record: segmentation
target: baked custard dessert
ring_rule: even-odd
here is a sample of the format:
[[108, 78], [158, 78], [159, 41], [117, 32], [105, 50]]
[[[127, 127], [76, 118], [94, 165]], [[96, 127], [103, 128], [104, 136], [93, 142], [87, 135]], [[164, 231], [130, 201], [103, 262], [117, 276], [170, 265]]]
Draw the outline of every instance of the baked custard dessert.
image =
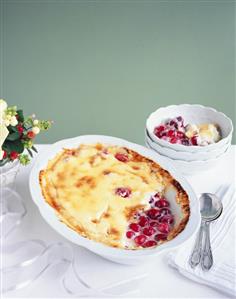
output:
[[46, 168], [40, 171], [39, 179], [43, 196], [48, 204], [54, 208], [60, 220], [81, 235], [92, 240], [114, 247], [125, 249], [141, 249], [155, 246], [172, 239], [182, 231], [188, 221], [190, 212], [188, 195], [176, 180], [156, 163], [149, 159], [128, 148], [111, 145], [99, 144], [84, 144], [75, 149], [64, 149], [49, 162]]
[[154, 128], [154, 134], [159, 138], [167, 141], [174, 144], [180, 144], [188, 146], [192, 145], [197, 146], [205, 146], [214, 143], [218, 142], [221, 138], [220, 130], [218, 126], [214, 124], [200, 124], [198, 125], [194, 124], [190, 124], [184, 125], [184, 119], [180, 116], [166, 121], [164, 123]]

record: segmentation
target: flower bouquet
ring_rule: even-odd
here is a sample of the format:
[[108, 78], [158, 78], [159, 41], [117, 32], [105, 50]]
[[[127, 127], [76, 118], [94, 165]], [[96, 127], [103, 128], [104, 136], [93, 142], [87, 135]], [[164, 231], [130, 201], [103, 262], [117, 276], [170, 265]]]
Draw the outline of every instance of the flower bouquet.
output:
[[35, 118], [35, 114], [28, 117], [25, 117], [22, 110], [18, 110], [16, 106], [8, 106], [6, 102], [1, 99], [0, 102], [0, 169], [5, 165], [17, 160], [21, 165], [26, 165], [30, 162], [30, 158], [33, 157], [33, 152], [38, 152], [34, 145], [34, 137], [42, 131], [48, 130], [51, 127], [52, 121], [44, 120], [39, 120]]

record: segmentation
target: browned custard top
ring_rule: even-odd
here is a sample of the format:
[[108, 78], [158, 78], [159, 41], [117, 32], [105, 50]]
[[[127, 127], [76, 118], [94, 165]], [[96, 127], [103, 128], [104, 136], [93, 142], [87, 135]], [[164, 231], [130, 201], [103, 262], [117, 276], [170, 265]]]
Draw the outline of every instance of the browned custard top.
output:
[[47, 167], [40, 172], [40, 183], [43, 195], [45, 199], [56, 211], [61, 221], [83, 236], [93, 240], [110, 246], [129, 249], [136, 249], [141, 248], [138, 244], [127, 237], [127, 233], [130, 223], [134, 220], [138, 213], [147, 211], [150, 207], [150, 196], [157, 193], [161, 195], [165, 193], [167, 187], [172, 186], [176, 191], [176, 202], [181, 208], [183, 217], [182, 221], [170, 231], [167, 239], [171, 239], [183, 229], [188, 219], [189, 213], [188, 197], [186, 193], [178, 183], [172, 178], [168, 172], [164, 170], [156, 163], [132, 150], [123, 147], [98, 144], [84, 144], [74, 149], [64, 149], [53, 159], [49, 161]]

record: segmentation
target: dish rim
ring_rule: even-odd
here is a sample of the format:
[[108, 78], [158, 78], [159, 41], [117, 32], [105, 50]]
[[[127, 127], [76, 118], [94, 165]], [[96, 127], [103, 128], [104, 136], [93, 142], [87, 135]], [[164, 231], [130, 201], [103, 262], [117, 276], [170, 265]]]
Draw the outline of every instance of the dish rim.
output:
[[[42, 216], [51, 227], [68, 240], [76, 244], [84, 247], [100, 255], [116, 258], [122, 257], [133, 258], [158, 254], [168, 249], [175, 248], [181, 245], [191, 237], [197, 230], [199, 228], [201, 219], [199, 202], [192, 188], [182, 174], [177, 171], [170, 161], [144, 146], [136, 144], [120, 138], [102, 135], [82, 135], [75, 137], [61, 140], [49, 146], [43, 151], [39, 153], [33, 166], [30, 173], [29, 184], [30, 192], [33, 200], [39, 209]], [[189, 199], [190, 214], [189, 219], [183, 231], [176, 236], [175, 238], [156, 247], [135, 250], [131, 250], [111, 247], [102, 243], [83, 237], [79, 233], [74, 231], [59, 220], [54, 209], [46, 202], [41, 192], [41, 188], [39, 182], [39, 171], [45, 168], [49, 160], [53, 158], [63, 147], [71, 148], [79, 146], [81, 143], [88, 144], [93, 144], [97, 143], [108, 144], [127, 147], [152, 160], [157, 163], [163, 168], [170, 172], [174, 179], [178, 181], [188, 195]]]

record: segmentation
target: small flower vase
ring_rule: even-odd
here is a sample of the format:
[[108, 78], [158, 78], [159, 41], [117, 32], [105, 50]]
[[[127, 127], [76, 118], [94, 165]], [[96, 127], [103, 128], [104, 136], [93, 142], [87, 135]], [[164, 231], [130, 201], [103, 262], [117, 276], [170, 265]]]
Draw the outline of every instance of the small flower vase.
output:
[[14, 160], [16, 161], [6, 163], [5, 165], [1, 166], [0, 167], [0, 188], [8, 187], [10, 188], [14, 188], [14, 185], [17, 173], [18, 173], [20, 164], [18, 160]]

